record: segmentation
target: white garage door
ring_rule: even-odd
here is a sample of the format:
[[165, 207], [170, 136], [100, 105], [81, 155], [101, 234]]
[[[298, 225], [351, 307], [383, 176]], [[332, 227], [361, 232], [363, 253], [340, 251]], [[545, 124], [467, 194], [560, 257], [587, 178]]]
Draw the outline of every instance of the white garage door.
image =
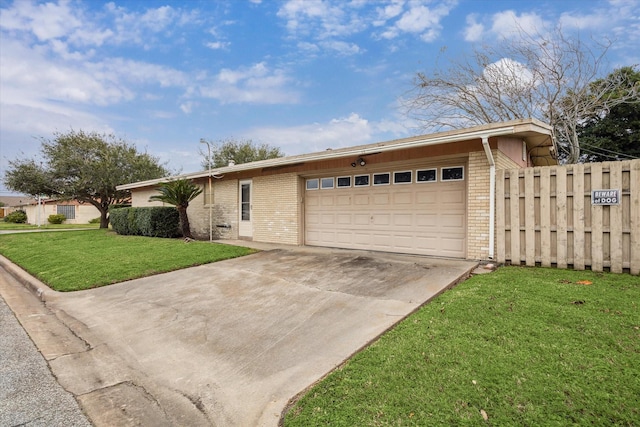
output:
[[383, 251], [464, 258], [466, 254], [466, 187], [464, 177], [464, 167], [452, 167], [344, 176], [334, 176], [306, 179], [305, 216], [305, 241], [307, 245]]

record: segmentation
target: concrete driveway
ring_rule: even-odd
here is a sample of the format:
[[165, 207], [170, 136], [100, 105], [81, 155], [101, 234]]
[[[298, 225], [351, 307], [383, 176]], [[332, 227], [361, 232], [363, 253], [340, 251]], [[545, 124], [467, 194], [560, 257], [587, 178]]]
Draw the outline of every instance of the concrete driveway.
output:
[[52, 370], [64, 388], [76, 395], [83, 409], [96, 425], [161, 425], [276, 426], [288, 401], [428, 300], [468, 274], [477, 264], [472, 262], [355, 251], [304, 248], [288, 248], [265, 251], [245, 257], [70, 294], [47, 293], [47, 305], [74, 335], [74, 343], [49, 360]]

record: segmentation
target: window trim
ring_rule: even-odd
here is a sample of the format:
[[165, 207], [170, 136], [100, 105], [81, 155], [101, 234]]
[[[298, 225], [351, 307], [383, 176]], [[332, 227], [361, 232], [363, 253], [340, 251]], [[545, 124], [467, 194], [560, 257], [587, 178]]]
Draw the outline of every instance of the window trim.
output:
[[[464, 166], [459, 165], [457, 166], [453, 166], [441, 167], [441, 172], [440, 174], [441, 182], [456, 181], [464, 181], [465, 177], [465, 173]], [[462, 171], [462, 178], [454, 179], [444, 179], [444, 170], [447, 169], [455, 169], [459, 167]]]
[[[391, 183], [391, 172], [382, 172], [378, 173], [373, 173], [372, 185], [375, 186], [379, 186], [390, 185]], [[384, 175], [388, 175], [388, 182], [386, 183], [375, 183], [375, 179], [376, 175], [380, 176]]]
[[[415, 179], [417, 180], [414, 182], [422, 184], [427, 183], [431, 183], [438, 182], [438, 168], [428, 168], [426, 169], [417, 169]], [[422, 181], [418, 179], [419, 173], [422, 172], [426, 172], [428, 171], [435, 171], [435, 179], [433, 180], [426, 180]]]
[[[306, 179], [305, 189], [308, 191], [312, 191], [319, 190], [320, 186], [319, 179], [317, 178], [312, 178], [310, 179]], [[315, 180], [316, 186], [315, 188], [310, 188], [309, 185], [310, 182], [314, 182]]]
[[[356, 187], [366, 187], [371, 186], [371, 175], [369, 174], [357, 174], [359, 175], [354, 175], [354, 181], [353, 186]], [[367, 178], [367, 184], [358, 184], [357, 182], [357, 178], [359, 177], [363, 177], [366, 176]]]
[[[336, 178], [336, 188], [351, 188], [352, 186], [352, 177], [350, 176], [339, 176], [337, 177]], [[347, 178], [349, 179], [349, 185], [340, 185], [339, 179], [343, 179]]]
[[[324, 178], [320, 178], [320, 188], [321, 190], [334, 189], [335, 187], [335, 178], [333, 177], [322, 177]], [[325, 180], [331, 180], [331, 186], [325, 186]]]
[[[413, 182], [413, 171], [411, 170], [403, 170], [399, 171], [394, 171], [393, 174], [393, 184], [396, 185], [401, 185], [412, 184]], [[405, 173], [409, 173], [410, 177], [409, 181], [397, 182], [396, 179], [396, 174], [403, 174]]]

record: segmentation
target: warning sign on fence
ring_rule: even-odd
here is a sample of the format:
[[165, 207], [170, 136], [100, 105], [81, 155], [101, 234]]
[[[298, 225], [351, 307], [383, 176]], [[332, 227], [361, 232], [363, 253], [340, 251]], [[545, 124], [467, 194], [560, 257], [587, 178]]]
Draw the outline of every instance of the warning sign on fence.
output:
[[602, 190], [592, 190], [591, 199], [592, 205], [620, 205], [620, 190], [616, 189], [604, 189]]

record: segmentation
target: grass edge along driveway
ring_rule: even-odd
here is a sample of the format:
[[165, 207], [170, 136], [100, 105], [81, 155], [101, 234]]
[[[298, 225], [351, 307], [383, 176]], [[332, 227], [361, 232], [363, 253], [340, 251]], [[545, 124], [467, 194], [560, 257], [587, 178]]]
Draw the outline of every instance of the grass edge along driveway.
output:
[[311, 388], [286, 413], [284, 426], [483, 426], [492, 425], [563, 426], [568, 425], [603, 426], [640, 426], [640, 279], [636, 276], [537, 268], [504, 267], [491, 274], [475, 276], [437, 297]]
[[134, 236], [121, 236], [112, 231], [104, 229], [96, 230], [30, 233], [0, 235], [0, 254], [4, 256], [56, 291], [73, 291], [93, 288], [133, 279], [242, 256], [256, 252], [252, 249], [215, 243]]

